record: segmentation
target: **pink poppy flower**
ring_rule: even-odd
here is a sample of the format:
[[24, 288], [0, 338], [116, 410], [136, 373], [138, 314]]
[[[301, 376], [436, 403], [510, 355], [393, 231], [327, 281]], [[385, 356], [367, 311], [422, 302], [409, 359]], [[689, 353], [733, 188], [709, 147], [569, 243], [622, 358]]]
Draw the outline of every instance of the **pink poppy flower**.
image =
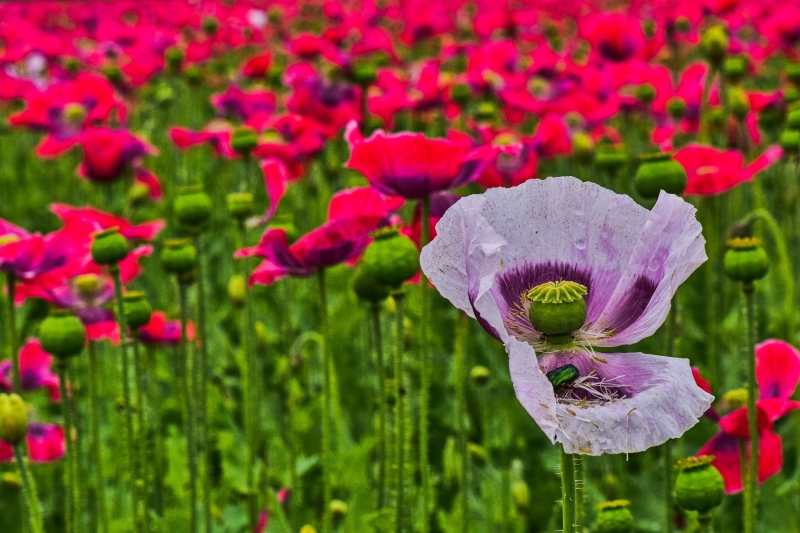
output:
[[241, 70], [243, 75], [249, 78], [259, 79], [264, 78], [269, 71], [272, 59], [272, 55], [268, 52], [264, 52], [248, 59], [243, 65]]
[[585, 36], [592, 44], [594, 49], [603, 59], [614, 62], [621, 62], [629, 59], [641, 52], [645, 45], [645, 41], [641, 26], [640, 19], [621, 13], [600, 13], [581, 24], [581, 29]]
[[[28, 428], [28, 432], [26, 438], [30, 461], [39, 463], [54, 461], [64, 456], [66, 449], [63, 429], [59, 426], [51, 424], [37, 423], [31, 423]], [[0, 440], [0, 462], [8, 462], [14, 460], [12, 447], [7, 443]]]
[[[165, 313], [161, 311], [154, 311], [148, 324], [139, 329], [139, 336], [141, 341], [146, 344], [155, 344], [174, 345], [179, 343], [181, 338], [181, 323], [177, 320], [168, 320]], [[195, 327], [193, 322], [187, 323], [187, 339], [191, 341], [195, 336]]]
[[676, 151], [673, 157], [687, 170], [688, 182], [685, 194], [690, 195], [709, 195], [718, 194], [729, 190], [741, 183], [752, 179], [757, 173], [762, 171], [781, 159], [783, 153], [781, 148], [777, 146], [770, 147], [760, 156], [748, 165], [744, 166], [744, 157], [738, 150], [722, 150], [708, 146], [693, 144]]
[[239, 155], [232, 149], [231, 145], [232, 129], [229, 127], [218, 128], [214, 126], [209, 126], [199, 131], [195, 131], [187, 128], [177, 127], [170, 127], [169, 132], [170, 138], [175, 145], [179, 148], [184, 149], [201, 144], [208, 144], [215, 155], [230, 158], [235, 158]]
[[338, 81], [329, 81], [321, 77], [309, 64], [298, 64], [288, 68], [284, 79], [293, 91], [286, 104], [288, 109], [293, 113], [316, 121], [327, 137], [335, 136], [350, 120], [361, 120], [361, 88]]
[[266, 213], [255, 221], [252, 225], [258, 225], [267, 223], [274, 215], [283, 196], [287, 190], [290, 178], [286, 165], [280, 159], [270, 158], [261, 162], [261, 168], [265, 178], [265, 187], [268, 197], [269, 205]]
[[157, 220], [139, 225], [133, 225], [127, 219], [119, 217], [91, 208], [78, 208], [63, 204], [52, 204], [50, 210], [66, 223], [74, 221], [88, 221], [98, 226], [98, 231], [116, 227], [123, 236], [132, 241], [152, 241], [165, 226], [165, 221]]
[[211, 97], [211, 102], [221, 117], [237, 120], [260, 131], [268, 125], [276, 104], [274, 95], [267, 90], [256, 88], [246, 91], [235, 85], [231, 85], [224, 93], [216, 94]]
[[[781, 437], [773, 431], [774, 423], [780, 418], [800, 407], [800, 402], [790, 400], [800, 380], [800, 352], [786, 342], [777, 340], [768, 340], [757, 345], [755, 350], [756, 364], [756, 375], [759, 396], [756, 403], [758, 411], [759, 449], [758, 482], [762, 483], [767, 479], [780, 471], [783, 461]], [[725, 480], [726, 492], [735, 493], [742, 490], [740, 447], [741, 439], [746, 439], [749, 452], [749, 430], [747, 416], [747, 407], [742, 407], [720, 418], [713, 412], [708, 415], [720, 424], [720, 431], [698, 451], [698, 455], [711, 455], [715, 457], [713, 464], [720, 472]]]
[[[38, 340], [30, 338], [22, 348], [19, 355], [20, 379], [22, 389], [26, 391], [34, 391], [43, 387], [47, 389], [51, 399], [58, 402], [60, 398], [59, 389], [59, 377], [51, 371], [53, 357], [43, 350]], [[0, 390], [10, 393], [13, 389], [11, 379], [11, 360], [3, 360], [0, 364]]]

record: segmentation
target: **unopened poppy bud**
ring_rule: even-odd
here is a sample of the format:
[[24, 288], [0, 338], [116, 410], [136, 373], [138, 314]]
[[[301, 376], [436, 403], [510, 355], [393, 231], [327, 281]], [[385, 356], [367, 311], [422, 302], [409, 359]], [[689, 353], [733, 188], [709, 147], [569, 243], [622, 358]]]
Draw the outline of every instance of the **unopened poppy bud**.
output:
[[674, 96], [669, 99], [666, 104], [666, 109], [669, 116], [676, 120], [682, 119], [685, 114], [687, 106], [686, 102], [683, 98], [678, 96]]
[[238, 153], [243, 154], [249, 153], [257, 146], [258, 140], [255, 130], [249, 127], [239, 127], [233, 131], [231, 139], [231, 148]]
[[786, 65], [785, 70], [787, 77], [790, 81], [796, 85], [800, 85], [800, 63], [790, 63]]
[[148, 324], [150, 321], [152, 313], [152, 309], [148, 301], [144, 292], [138, 291], [126, 293], [123, 298], [123, 306], [127, 324], [133, 331]]
[[800, 150], [800, 130], [785, 130], [780, 134], [779, 143], [785, 154], [797, 154]]
[[94, 274], [83, 274], [75, 277], [73, 282], [78, 291], [79, 294], [82, 298], [91, 299], [98, 295], [100, 287], [100, 279], [98, 275]]
[[198, 229], [207, 223], [211, 216], [213, 206], [210, 196], [204, 192], [202, 185], [195, 185], [181, 188], [174, 202], [174, 208], [178, 221], [183, 225], [189, 228]]
[[748, 284], [762, 278], [767, 274], [769, 267], [769, 260], [765, 250], [760, 243], [760, 239], [752, 237], [737, 237], [728, 241], [728, 248], [724, 257], [724, 271], [731, 279]]
[[186, 81], [190, 86], [198, 86], [202, 84], [203, 80], [203, 73], [201, 69], [196, 65], [189, 65], [184, 69], [183, 74]]
[[696, 511], [700, 514], [706, 514], [721, 503], [725, 494], [725, 486], [723, 477], [717, 469], [711, 464], [715, 457], [706, 455], [704, 456], [690, 457], [676, 463], [680, 470], [675, 482], [675, 495], [677, 504], [686, 511]]
[[478, 444], [473, 442], [469, 442], [467, 446], [467, 450], [470, 458], [479, 465], [483, 465], [487, 463], [488, 459], [488, 454], [485, 448]]
[[244, 193], [231, 193], [227, 195], [226, 201], [229, 214], [235, 219], [240, 220], [244, 220], [253, 214], [253, 197], [251, 193], [242, 192]]
[[179, 47], [175, 46], [171, 46], [165, 51], [164, 58], [167, 65], [171, 71], [175, 72], [179, 71], [182, 65], [185, 58], [185, 54]]
[[623, 167], [627, 161], [627, 156], [622, 148], [610, 145], [602, 145], [597, 151], [595, 157], [595, 164], [599, 169], [604, 170], [610, 173], [615, 173]]
[[353, 288], [359, 299], [369, 302], [376, 303], [382, 301], [388, 297], [392, 288], [388, 285], [379, 281], [371, 271], [362, 266], [357, 269], [353, 282]]
[[455, 83], [450, 88], [450, 98], [460, 107], [465, 107], [473, 97], [471, 89], [466, 83]]
[[377, 71], [375, 67], [372, 63], [364, 62], [360, 62], [355, 64], [350, 72], [350, 77], [353, 82], [363, 88], [373, 85], [377, 79]]
[[652, 103], [656, 96], [656, 89], [652, 84], [648, 83], [642, 83], [636, 87], [635, 92], [635, 96], [637, 100], [646, 105]]
[[739, 120], [744, 120], [747, 115], [750, 111], [750, 105], [746, 93], [739, 87], [731, 87], [728, 92], [729, 105], [732, 115]]
[[686, 171], [682, 165], [672, 157], [672, 153], [658, 153], [642, 157], [642, 162], [638, 168], [635, 177], [635, 186], [641, 196], [648, 199], [656, 199], [662, 190], [668, 193], [679, 195], [685, 190], [688, 180]]
[[218, 31], [219, 25], [219, 21], [215, 17], [211, 16], [207, 16], [202, 19], [201, 26], [202, 29], [207, 35], [212, 36]]
[[313, 526], [306, 524], [300, 529], [300, 533], [317, 533], [317, 531]]
[[483, 386], [487, 384], [490, 378], [490, 372], [488, 368], [484, 366], [480, 365], [476, 365], [471, 369], [470, 373], [470, 377], [475, 384], [479, 386]]
[[709, 121], [711, 125], [717, 128], [723, 127], [726, 123], [728, 119], [728, 115], [726, 114], [725, 109], [721, 107], [717, 107], [710, 110], [709, 117]]
[[81, 353], [86, 341], [86, 328], [78, 318], [64, 310], [55, 310], [41, 322], [39, 330], [39, 339], [43, 350], [56, 357], [62, 359], [73, 357]]
[[268, 338], [267, 329], [265, 325], [262, 321], [256, 321], [254, 324], [254, 334], [257, 348], [263, 348], [267, 346]]
[[596, 522], [593, 531], [596, 533], [632, 533], [634, 526], [634, 519], [629, 509], [631, 503], [626, 500], [615, 500], [598, 504], [595, 508], [598, 512]]
[[384, 228], [373, 233], [374, 240], [365, 250], [362, 263], [364, 269], [380, 283], [393, 287], [398, 287], [415, 275], [419, 268], [419, 252], [414, 242], [406, 236], [399, 233], [396, 228]]
[[329, 508], [332, 514], [335, 519], [340, 519], [346, 516], [348, 512], [348, 505], [342, 500], [335, 499], [330, 501]]
[[179, 275], [188, 273], [195, 269], [197, 261], [197, 255], [196, 250], [188, 239], [175, 239], [171, 240], [167, 240], [161, 254], [161, 261], [165, 271]]
[[101, 265], [112, 265], [117, 263], [126, 257], [130, 250], [129, 244], [127, 240], [123, 235], [119, 233], [119, 228], [116, 226], [94, 234], [94, 238], [91, 247], [91, 255], [94, 262]]
[[240, 307], [244, 304], [246, 295], [247, 285], [244, 276], [236, 274], [231, 277], [228, 283], [228, 294], [234, 306]]
[[583, 163], [588, 163], [594, 158], [595, 150], [595, 144], [589, 135], [579, 132], [574, 135], [572, 141], [572, 148], [574, 157], [579, 161]]
[[530, 505], [530, 489], [526, 482], [522, 480], [518, 480], [513, 483], [512, 492], [514, 503], [517, 509], [522, 512], [528, 509]]
[[748, 63], [745, 56], [735, 56], [725, 59], [723, 70], [726, 78], [735, 83], [738, 83], [745, 75], [748, 67]]
[[0, 440], [7, 442], [13, 445], [20, 443], [24, 438], [27, 432], [28, 426], [28, 421], [27, 408], [24, 402], [20, 396], [16, 394], [0, 394]]
[[154, 95], [156, 103], [163, 107], [167, 107], [171, 105], [171, 104], [175, 98], [175, 91], [169, 84], [163, 83], [157, 87]]
[[551, 342], [567, 341], [571, 339], [571, 333], [581, 328], [586, 320], [587, 307], [583, 296], [587, 294], [587, 290], [585, 286], [569, 281], [545, 282], [533, 288], [527, 295], [530, 305], [528, 314], [531, 323], [536, 330], [547, 335]]
[[724, 27], [717, 25], [706, 29], [701, 36], [700, 46], [706, 58], [712, 65], [717, 66], [721, 65], [722, 61], [727, 53], [729, 45], [729, 39], [726, 31]]

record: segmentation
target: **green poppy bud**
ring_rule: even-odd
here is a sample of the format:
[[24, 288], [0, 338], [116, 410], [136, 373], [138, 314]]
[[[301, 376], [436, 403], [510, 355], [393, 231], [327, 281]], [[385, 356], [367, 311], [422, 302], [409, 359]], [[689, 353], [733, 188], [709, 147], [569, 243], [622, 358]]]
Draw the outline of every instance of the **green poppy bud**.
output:
[[786, 65], [785, 70], [787, 77], [790, 81], [796, 85], [800, 85], [800, 63], [790, 63]]
[[196, 87], [202, 84], [203, 80], [203, 72], [198, 66], [194, 65], [189, 65], [184, 69], [183, 74], [188, 85]]
[[642, 83], [636, 87], [635, 92], [635, 96], [637, 100], [646, 105], [650, 104], [655, 99], [656, 95], [656, 89], [652, 84], [648, 83]]
[[202, 185], [196, 185], [194, 186], [182, 187], [179, 191], [174, 203], [174, 208], [178, 221], [183, 225], [189, 228], [198, 229], [207, 223], [211, 216], [213, 206], [210, 196], [204, 192]]
[[675, 482], [675, 496], [677, 504], [686, 511], [696, 511], [700, 514], [706, 514], [714, 508], [721, 504], [725, 493], [725, 486], [723, 478], [719, 471], [710, 463], [714, 460], [714, 456], [697, 456], [681, 460], [677, 464], [680, 470]]
[[257, 135], [254, 129], [246, 126], [235, 129], [232, 134], [231, 141], [231, 146], [234, 151], [241, 154], [248, 154], [257, 146], [258, 140]]
[[514, 503], [517, 509], [521, 512], [526, 511], [530, 505], [530, 489], [526, 482], [522, 480], [518, 480], [513, 483], [512, 492]]
[[767, 130], [774, 130], [782, 125], [785, 115], [785, 111], [782, 106], [767, 106], [758, 111], [758, 125]]
[[5, 472], [0, 475], [0, 488], [7, 489], [15, 491], [20, 491], [23, 487], [22, 480], [20, 476], [17, 472]]
[[683, 166], [673, 158], [671, 153], [659, 153], [642, 157], [642, 162], [637, 170], [635, 177], [635, 185], [637, 190], [642, 197], [649, 199], [656, 199], [662, 190], [668, 193], [679, 195], [685, 190], [687, 183], [687, 173]]
[[450, 98], [461, 108], [465, 107], [473, 97], [471, 88], [466, 83], [455, 83], [450, 88]]
[[27, 408], [24, 402], [20, 396], [16, 394], [0, 394], [0, 440], [7, 442], [13, 445], [19, 444], [24, 438], [27, 433], [28, 425], [28, 419]]
[[202, 29], [207, 35], [212, 36], [218, 31], [219, 25], [219, 21], [215, 17], [211, 16], [207, 16], [202, 19], [201, 26]]
[[800, 150], [800, 130], [785, 130], [780, 134], [779, 143], [785, 154], [797, 154]]
[[231, 277], [228, 283], [228, 295], [235, 307], [241, 307], [245, 302], [247, 283], [245, 277], [237, 274]]
[[786, 125], [787, 129], [798, 131], [800, 131], [800, 107], [796, 107], [790, 110], [787, 115]]
[[241, 193], [231, 193], [227, 195], [226, 201], [229, 214], [235, 219], [240, 221], [245, 219], [252, 215], [253, 211], [253, 195], [250, 193], [243, 192]]
[[81, 353], [86, 342], [86, 328], [78, 318], [64, 310], [55, 310], [41, 322], [39, 329], [39, 339], [43, 350], [60, 359], [64, 359], [76, 356]]
[[303, 526], [302, 526], [300, 530], [300, 533], [317, 533], [317, 530], [312, 526], [307, 524]]
[[573, 154], [576, 159], [577, 160], [583, 163], [590, 163], [594, 157], [595, 151], [595, 144], [589, 135], [579, 132], [573, 136], [572, 143]]
[[156, 89], [154, 96], [156, 103], [160, 106], [165, 108], [170, 106], [175, 98], [175, 92], [173, 88], [169, 85], [165, 83], [161, 83]]
[[731, 87], [728, 91], [728, 97], [730, 110], [734, 117], [741, 121], [744, 120], [747, 115], [750, 111], [749, 99], [743, 90], [739, 87]]
[[687, 107], [686, 101], [682, 97], [674, 96], [669, 99], [666, 104], [666, 109], [669, 116], [676, 120], [682, 119], [685, 114]]
[[373, 233], [374, 240], [365, 250], [362, 262], [363, 268], [378, 282], [393, 287], [398, 287], [415, 275], [419, 268], [419, 252], [414, 242], [406, 236], [400, 234], [396, 228], [384, 228]]
[[738, 237], [728, 241], [728, 248], [724, 257], [724, 271], [731, 279], [748, 284], [762, 278], [767, 274], [769, 267], [769, 260], [765, 250], [760, 244], [760, 239], [749, 237]]
[[616, 500], [598, 504], [596, 508], [598, 512], [595, 526], [593, 531], [596, 533], [631, 533], [634, 528], [634, 519], [629, 509], [630, 502], [626, 500]]
[[678, 32], [685, 33], [689, 32], [691, 28], [691, 22], [688, 17], [682, 15], [675, 18], [675, 27]]
[[476, 385], [480, 386], [484, 386], [489, 382], [490, 376], [490, 372], [488, 368], [484, 366], [480, 365], [476, 365], [471, 369], [470, 374], [470, 378]]
[[165, 271], [174, 274], [180, 275], [188, 273], [195, 269], [197, 262], [197, 252], [189, 239], [174, 239], [172, 240], [167, 240], [161, 254], [161, 261]]
[[108, 64], [103, 69], [103, 74], [109, 82], [115, 85], [120, 84], [123, 80], [123, 75], [122, 71], [118, 66], [113, 64]]
[[150, 191], [146, 184], [136, 182], [127, 190], [127, 201], [133, 206], [139, 206], [147, 201], [150, 196]]
[[737, 83], [742, 80], [747, 71], [748, 63], [746, 56], [734, 56], [728, 58], [725, 60], [723, 70], [726, 78], [735, 83]]
[[700, 46], [706, 58], [713, 66], [720, 66], [724, 58], [727, 53], [729, 45], [729, 39], [725, 28], [721, 26], [717, 25], [706, 29], [701, 36]]
[[148, 301], [144, 292], [137, 291], [126, 293], [123, 297], [123, 306], [127, 324], [133, 331], [148, 324], [150, 321], [152, 313], [152, 309]]
[[498, 111], [497, 106], [494, 102], [489, 101], [485, 101], [480, 103], [476, 106], [475, 113], [475, 119], [479, 121], [486, 122], [490, 122], [496, 119], [498, 115]]
[[725, 125], [728, 118], [725, 111], [722, 107], [719, 107], [710, 109], [709, 117], [709, 121], [711, 125], [717, 128], [721, 128]]
[[558, 281], [556, 282], [547, 282], [532, 289], [527, 296], [530, 302], [529, 313], [529, 318], [534, 328], [538, 331], [552, 337], [551, 341], [567, 340], [566, 336], [581, 328], [585, 322], [587, 309], [583, 296], [587, 294], [586, 287], [577, 283], [566, 281]]
[[350, 77], [353, 82], [363, 88], [373, 85], [377, 79], [377, 70], [373, 64], [366, 62], [361, 62], [354, 65], [350, 73]]
[[173, 72], [177, 72], [181, 69], [185, 56], [184, 52], [177, 46], [171, 46], [165, 51], [164, 58], [167, 65], [169, 69]]
[[622, 148], [610, 145], [602, 145], [597, 151], [595, 155], [595, 164], [599, 169], [604, 170], [610, 173], [614, 173], [618, 171], [624, 166], [627, 161], [627, 156]]
[[382, 301], [388, 297], [392, 288], [388, 285], [379, 281], [373, 273], [362, 266], [357, 269], [353, 282], [353, 288], [359, 299], [369, 302], [376, 303]]
[[130, 250], [129, 244], [126, 238], [119, 233], [119, 228], [116, 226], [94, 234], [94, 238], [91, 247], [91, 255], [94, 262], [101, 265], [112, 265], [117, 263], [126, 257]]
[[330, 501], [329, 508], [335, 520], [343, 518], [347, 515], [348, 511], [348, 504], [341, 500], [335, 499]]

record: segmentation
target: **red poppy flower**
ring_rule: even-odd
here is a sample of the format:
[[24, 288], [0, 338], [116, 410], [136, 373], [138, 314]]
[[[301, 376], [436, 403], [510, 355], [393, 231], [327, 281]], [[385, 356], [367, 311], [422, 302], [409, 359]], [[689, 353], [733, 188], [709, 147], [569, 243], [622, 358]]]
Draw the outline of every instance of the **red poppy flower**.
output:
[[98, 227], [97, 231], [117, 227], [120, 233], [129, 240], [136, 241], [152, 241], [164, 227], [166, 223], [162, 220], [157, 220], [139, 225], [133, 225], [127, 219], [119, 217], [91, 208], [78, 208], [63, 204], [52, 204], [50, 210], [67, 224], [73, 221], [89, 221]]
[[[21, 386], [24, 391], [33, 391], [43, 387], [47, 389], [51, 399], [59, 402], [59, 377], [51, 371], [53, 357], [43, 350], [38, 340], [29, 339], [20, 351], [19, 356], [20, 378]], [[13, 389], [11, 379], [11, 360], [3, 360], [0, 364], [0, 390], [10, 393]]]
[[232, 130], [230, 127], [218, 128], [211, 126], [198, 131], [180, 127], [170, 127], [169, 134], [172, 141], [177, 147], [183, 149], [202, 144], [208, 144], [215, 155], [230, 158], [238, 157], [238, 154], [232, 149], [231, 144]]
[[[61, 458], [65, 453], [65, 442], [63, 429], [59, 426], [51, 424], [37, 423], [31, 423], [28, 428], [28, 432], [26, 436], [29, 457], [32, 462], [50, 462]], [[14, 460], [13, 451], [10, 445], [6, 442], [0, 441], [0, 462], [6, 462]]]
[[[168, 320], [165, 313], [161, 311], [153, 311], [150, 322], [139, 329], [139, 336], [141, 341], [146, 344], [160, 344], [171, 345], [178, 344], [181, 339], [181, 325], [180, 321], [174, 320]], [[195, 333], [195, 329], [193, 321], [187, 324], [187, 337], [190, 341], [194, 339]]]
[[242, 74], [247, 77], [257, 79], [265, 77], [269, 70], [271, 63], [272, 57], [269, 52], [264, 52], [248, 59], [242, 67]]
[[268, 125], [276, 104], [274, 94], [264, 89], [256, 88], [246, 92], [236, 85], [231, 85], [224, 93], [216, 94], [211, 97], [211, 102], [221, 117], [234, 119], [258, 130], [262, 130]]
[[600, 13], [583, 23], [581, 27], [585, 36], [592, 44], [595, 51], [605, 60], [616, 62], [621, 62], [629, 59], [639, 53], [644, 47], [645, 41], [641, 26], [640, 19], [621, 13]]
[[681, 149], [674, 154], [674, 158], [683, 165], [687, 172], [688, 182], [685, 194], [710, 195], [724, 192], [743, 182], [751, 180], [755, 174], [767, 168], [782, 157], [782, 149], [777, 146], [770, 147], [760, 156], [748, 165], [744, 166], [744, 156], [737, 150], [722, 150], [708, 146], [694, 144]]
[[292, 89], [292, 93], [286, 105], [289, 110], [293, 113], [316, 121], [327, 137], [335, 136], [350, 120], [361, 120], [361, 88], [339, 81], [329, 81], [323, 78], [309, 65], [301, 63], [288, 68], [284, 80]]

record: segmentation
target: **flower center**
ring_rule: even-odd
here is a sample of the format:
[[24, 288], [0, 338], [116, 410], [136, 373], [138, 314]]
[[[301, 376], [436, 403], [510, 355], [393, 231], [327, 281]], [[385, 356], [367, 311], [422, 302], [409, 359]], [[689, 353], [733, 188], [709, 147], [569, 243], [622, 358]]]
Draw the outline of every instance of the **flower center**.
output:
[[548, 341], [555, 344], [561, 344], [571, 342], [573, 332], [581, 328], [585, 322], [587, 311], [586, 303], [583, 297], [588, 292], [586, 287], [575, 282], [563, 281], [549, 282], [539, 285], [528, 292], [527, 297], [530, 302], [528, 316], [533, 327], [538, 331], [548, 336]]
[[77, 287], [81, 297], [89, 299], [94, 298], [98, 293], [100, 286], [100, 277], [94, 274], [86, 274], [82, 275], [75, 276], [75, 286]]

